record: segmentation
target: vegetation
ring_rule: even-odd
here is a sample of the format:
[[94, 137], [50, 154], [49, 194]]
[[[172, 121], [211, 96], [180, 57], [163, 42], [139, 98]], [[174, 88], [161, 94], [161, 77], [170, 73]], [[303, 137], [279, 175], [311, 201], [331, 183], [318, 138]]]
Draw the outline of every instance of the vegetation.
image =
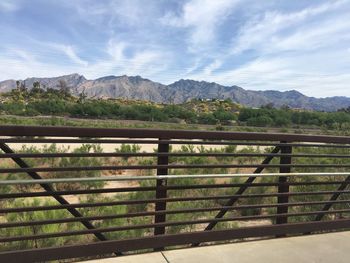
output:
[[[65, 157], [59, 158], [28, 159], [29, 166], [93, 166], [126, 164], [135, 165], [156, 164], [156, 158], [151, 157], [107, 158], [93, 158]], [[203, 164], [250, 164], [261, 163], [263, 157], [241, 157], [179, 156], [170, 158], [169, 163], [190, 165]], [[24, 241], [7, 243], [0, 250], [34, 248], [91, 242], [95, 240], [94, 235], [81, 235], [55, 238], [41, 239], [34, 242]], [[81, 230], [85, 229], [80, 222], [70, 222], [68, 223], [6, 228], [0, 236], [39, 235], [37, 234]], [[76, 196], [73, 202], [84, 203], [109, 202], [127, 200], [154, 199], [155, 191], [133, 192], [110, 194], [85, 194]], [[154, 203], [142, 203], [130, 205], [113, 205], [98, 207], [82, 208], [78, 210], [85, 216], [110, 215], [154, 211]], [[7, 213], [0, 216], [1, 222], [23, 222], [67, 218], [72, 216], [64, 209], [62, 210], [39, 211], [16, 213]], [[228, 146], [221, 148], [213, 148], [206, 146], [183, 145], [175, 149], [171, 148], [171, 152], [184, 153], [258, 153], [271, 152], [271, 148], [248, 147], [240, 148], [233, 146]], [[185, 197], [232, 195], [238, 190], [238, 187], [211, 188], [179, 190], [168, 190], [168, 198]], [[129, 218], [114, 218], [92, 222], [97, 227], [125, 227], [153, 223], [153, 216], [136, 217]], [[0, 207], [25, 207], [55, 205], [51, 197], [44, 198], [30, 198], [4, 199], [0, 202]], [[40, 148], [26, 146], [19, 152], [65, 152], [69, 151], [78, 152], [102, 152], [103, 148], [98, 145], [83, 145], [75, 149], [61, 148], [54, 144]], [[170, 202], [166, 205], [168, 210], [214, 207], [225, 205], [226, 200], [202, 200], [190, 202]], [[225, 184], [242, 184], [246, 178], [234, 178], [232, 179], [185, 179], [169, 180], [168, 185], [212, 184], [216, 183]], [[254, 169], [222, 168], [205, 169], [201, 168], [190, 169], [170, 169], [169, 174], [203, 174], [245, 172], [252, 172]], [[167, 221], [178, 221], [197, 220], [214, 217], [218, 211], [183, 213], [167, 214]], [[104, 234], [110, 239], [121, 239], [151, 235], [154, 228], [143, 228], [142, 229], [108, 232]], [[232, 210], [228, 212], [228, 216], [235, 217], [257, 215], [276, 214], [276, 208], [253, 208]], [[111, 171], [90, 171], [83, 174], [79, 172], [72, 172], [68, 174], [62, 172], [42, 174], [44, 178], [55, 177], [104, 176], [111, 175]], [[330, 154], [348, 154], [348, 149], [336, 149], [301, 147], [295, 149], [295, 153]], [[91, 188], [108, 188], [116, 186], [105, 184], [93, 184], [82, 183], [78, 184], [56, 184], [56, 190], [75, 190]], [[260, 204], [269, 204], [277, 202], [273, 196], [264, 198], [240, 198], [235, 205], [242, 206]], [[309, 186], [298, 185], [290, 187], [291, 192], [336, 190], [336, 185], [317, 185]], [[10, 193], [43, 191], [39, 186], [30, 188], [17, 185], [1, 188], [1, 193]], [[193, 225], [169, 226], [166, 233], [176, 233], [192, 231], [198, 231], [203, 225]], [[290, 196], [290, 202], [318, 201], [327, 201], [329, 196], [324, 195], [320, 196]], [[141, 145], [120, 144], [114, 151], [119, 153], [128, 152], [133, 153], [142, 152]], [[276, 187], [250, 187], [244, 194], [276, 193]], [[349, 158], [320, 158], [316, 163], [327, 164], [333, 163], [342, 164], [350, 164]], [[290, 212], [295, 213], [321, 210], [322, 205], [315, 206], [294, 206], [290, 208]], [[219, 222], [216, 228], [232, 228], [239, 227], [242, 222], [231, 221], [233, 222]], [[313, 158], [300, 157], [294, 159], [294, 163], [307, 164], [315, 162]], [[311, 220], [313, 215], [306, 216], [290, 217], [290, 222], [296, 222]], [[257, 178], [256, 183], [265, 182], [269, 183], [276, 182], [277, 177]], [[1, 179], [27, 178], [27, 174], [9, 174]], [[140, 181], [137, 186], [146, 187], [155, 186], [155, 181]], [[317, 179], [302, 177], [297, 179], [293, 177], [292, 182], [303, 182]], [[320, 177], [316, 181], [324, 181], [339, 180], [342, 178], [330, 177]], [[294, 168], [294, 172], [311, 172], [310, 168]], [[1, 167], [16, 167], [10, 159]], [[346, 204], [337, 204], [334, 209], [341, 209], [348, 208]], [[154, 174], [154, 171], [146, 170], [137, 174], [144, 175]], [[272, 224], [274, 219], [268, 219], [260, 224]], [[267, 172], [276, 172], [278, 168], [270, 168]], [[325, 168], [321, 171], [333, 171], [333, 168]], [[275, 158], [272, 163], [278, 163], [280, 158]], [[340, 198], [348, 199], [348, 195], [344, 195]], [[332, 219], [331, 215], [325, 217]], [[344, 171], [337, 168], [338, 172]]]
[[[33, 88], [29, 90], [20, 85], [14, 90], [0, 96], [0, 124], [89, 126], [110, 127], [153, 127], [151, 123], [157, 121], [157, 128], [200, 129], [200, 124], [212, 124], [203, 129], [234, 129], [226, 125], [233, 125], [237, 120], [236, 130], [264, 131], [272, 126], [287, 130], [293, 127], [301, 131], [299, 127], [318, 128], [324, 133], [330, 131], [336, 134], [346, 134], [350, 123], [350, 109], [329, 113], [323, 112], [297, 111], [286, 107], [279, 109], [268, 106], [258, 109], [242, 108], [228, 100], [224, 101], [217, 100], [207, 101], [196, 100], [180, 105], [167, 105], [136, 101], [87, 99], [83, 93], [78, 98], [71, 95], [63, 82], [58, 90], [41, 88], [39, 83], [34, 83]], [[94, 225], [101, 228], [153, 224], [154, 216], [137, 216], [129, 218], [113, 218], [114, 215], [154, 211], [154, 202], [128, 205], [113, 205], [78, 209], [84, 216], [113, 216], [109, 220], [93, 220]], [[157, 159], [152, 157], [127, 157], [93, 158], [66, 157], [62, 158], [26, 159], [30, 167], [60, 167], [138, 165], [157, 165]], [[195, 156], [173, 156], [168, 159], [171, 164], [185, 165], [256, 164], [262, 162], [263, 157]], [[94, 235], [80, 235], [55, 238], [39, 239], [35, 242], [23, 241], [6, 243], [0, 250], [35, 248], [91, 242], [95, 240]], [[155, 191], [137, 191], [131, 192], [74, 195], [73, 203], [88, 203], [151, 199], [155, 198]], [[1, 237], [83, 230], [82, 224], [78, 222], [6, 228], [0, 235]], [[0, 222], [27, 222], [43, 220], [71, 218], [69, 211], [63, 210], [55, 210], [0, 214]], [[260, 153], [271, 152], [271, 148], [225, 146], [217, 148], [208, 146], [181, 145], [181, 147], [171, 148], [171, 152], [184, 153]], [[181, 190], [168, 190], [168, 198], [234, 195], [239, 187], [204, 188]], [[76, 148], [62, 147], [53, 144], [40, 147], [24, 146], [19, 152], [33, 153], [82, 152], [103, 152], [101, 145], [83, 144]], [[26, 207], [56, 205], [51, 197], [2, 199], [0, 207]], [[221, 168], [193, 168], [191, 169], [170, 169], [168, 174], [196, 174], [251, 173], [255, 169]], [[168, 210], [214, 207], [225, 205], [226, 200], [218, 199], [187, 202], [170, 202], [166, 205]], [[83, 172], [63, 172], [41, 173], [44, 178], [83, 177], [98, 177], [126, 173], [126, 171], [87, 171]], [[245, 178], [231, 179], [183, 179], [169, 180], [168, 185], [213, 184], [242, 184]], [[114, 183], [93, 183], [55, 184], [55, 190], [76, 190], [124, 187]], [[152, 235], [153, 227], [140, 229], [109, 232], [104, 233], [108, 239], [120, 239]], [[215, 217], [217, 211], [193, 213], [175, 213], [167, 215], [167, 221], [198, 220]], [[262, 208], [236, 209], [228, 212], [228, 216], [235, 217], [257, 215], [276, 214], [276, 207]], [[349, 155], [348, 149], [337, 149], [301, 147], [293, 149], [294, 153], [333, 154]], [[0, 188], [0, 193], [18, 193], [43, 191], [39, 186], [25, 186], [13, 185]], [[306, 186], [302, 185], [291, 186], [291, 192], [336, 190], [335, 184]], [[265, 198], [240, 198], [236, 204], [240, 206], [276, 203], [276, 197]], [[203, 225], [192, 225], [167, 226], [167, 233], [177, 233], [200, 230]], [[113, 149], [118, 153], [138, 153], [144, 151], [140, 145], [120, 144]], [[329, 196], [290, 196], [290, 202], [318, 201], [328, 200]], [[350, 164], [350, 158], [321, 158], [316, 161], [321, 164]], [[275, 193], [277, 187], [250, 187], [245, 194]], [[323, 205], [316, 206], [292, 206], [289, 211], [295, 213], [321, 210]], [[14, 173], [12, 174], [1, 174], [0, 179], [28, 179], [27, 173]], [[242, 221], [219, 222], [216, 228], [230, 228], [239, 227]], [[293, 162], [303, 164], [316, 163], [313, 158], [297, 157]], [[131, 186], [154, 187], [155, 181], [139, 181]], [[312, 215], [289, 218], [290, 222], [298, 222], [313, 219]], [[16, 167], [10, 159], [2, 159], [1, 168], [11, 168]], [[276, 182], [276, 177], [256, 178], [255, 183], [265, 182], [269, 183]], [[344, 179], [335, 177], [321, 177], [316, 181], [327, 181]], [[137, 171], [138, 175], [154, 175], [154, 170]], [[313, 172], [308, 168], [294, 168], [293, 172]], [[304, 178], [292, 178], [293, 183], [317, 179]], [[120, 121], [125, 119], [148, 121], [128, 123]], [[348, 208], [346, 204], [336, 204], [335, 209]], [[334, 168], [325, 168], [317, 171], [335, 171]], [[262, 223], [272, 224], [275, 219], [268, 219]], [[277, 172], [277, 168], [269, 168], [267, 172]], [[277, 164], [280, 158], [275, 158], [272, 163]], [[346, 200], [350, 197], [342, 194], [341, 198]], [[256, 126], [264, 128], [251, 128], [247, 126]], [[327, 215], [331, 220], [335, 215]], [[346, 171], [337, 168], [337, 172]], [[41, 118], [33, 118], [39, 114]], [[10, 114], [19, 116], [5, 116]]]
[[290, 109], [286, 107], [281, 109], [277, 109], [272, 107], [262, 107], [261, 109], [257, 109], [245, 108], [241, 109], [238, 118], [239, 121], [245, 123], [250, 126], [269, 127], [269, 126], [282, 127], [290, 127], [291, 125], [298, 126], [307, 126], [324, 127], [330, 129], [344, 129], [350, 126], [350, 116], [349, 112], [341, 110], [337, 112], [326, 112], [304, 111], [298, 111]]
[[[101, 127], [118, 127], [117, 120], [144, 121], [149, 123], [139, 123], [131, 126], [138, 127], [152, 127], [152, 122], [157, 122], [157, 126], [162, 127], [160, 123], [164, 123], [163, 128], [196, 129], [201, 127], [195, 125], [213, 125], [213, 128], [208, 127], [204, 129], [231, 130], [247, 130], [259, 131], [258, 127], [271, 129], [271, 127], [279, 128], [282, 133], [296, 128], [299, 134], [304, 129], [318, 129], [323, 133], [347, 134], [350, 126], [350, 109], [342, 109], [336, 112], [320, 112], [292, 109], [285, 107], [278, 109], [271, 105], [267, 105], [258, 109], [241, 107], [230, 100], [205, 100], [195, 99], [189, 102], [177, 105], [159, 104], [143, 101], [119, 99], [90, 99], [83, 93], [78, 96], [71, 95], [65, 83], [61, 83], [58, 89], [46, 89], [40, 86], [40, 83], [34, 83], [32, 88], [28, 89], [19, 83], [17, 89], [0, 95], [0, 123], [5, 124], [29, 123], [28, 119], [18, 119], [18, 117], [46, 117], [46, 119], [32, 119], [30, 123], [42, 125], [57, 125], [86, 126], [76, 118], [85, 119], [106, 120], [115, 120], [113, 124], [97, 123]], [[118, 126], [124, 126], [124, 122]], [[176, 124], [172, 128], [171, 123]], [[9, 115], [17, 117], [7, 117]]]
[[64, 88], [59, 90], [51, 89], [43, 89], [36, 86], [29, 90], [24, 88], [15, 89], [8, 93], [3, 94], [0, 98], [0, 113], [9, 115], [30, 116], [36, 116], [40, 115], [45, 116], [64, 116], [86, 118], [97, 118], [127, 120], [135, 120], [165, 122], [173, 122], [177, 123], [181, 122], [197, 124], [226, 124], [238, 117], [234, 111], [238, 106], [230, 101], [221, 101], [213, 100], [211, 108], [206, 109], [199, 106], [195, 112], [191, 106], [192, 102], [186, 105], [167, 105], [136, 101], [91, 99], [87, 99], [83, 94], [78, 97], [73, 96]]

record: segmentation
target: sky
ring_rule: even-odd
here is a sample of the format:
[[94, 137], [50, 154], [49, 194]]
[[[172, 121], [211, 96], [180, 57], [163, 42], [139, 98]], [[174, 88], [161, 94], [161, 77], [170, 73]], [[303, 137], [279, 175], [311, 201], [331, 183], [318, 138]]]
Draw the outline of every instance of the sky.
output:
[[336, 96], [350, 96], [350, 0], [300, 0], [296, 1], [280, 0], [106, 0], [0, 0], [0, 80], [11, 79], [24, 79], [28, 77], [51, 77], [74, 73], [79, 73], [90, 79], [111, 75], [137, 75], [165, 84], [169, 84], [180, 79], [203, 80], [229, 86], [236, 85], [253, 90], [278, 90], [283, 91], [295, 89], [309, 96], [319, 97]]

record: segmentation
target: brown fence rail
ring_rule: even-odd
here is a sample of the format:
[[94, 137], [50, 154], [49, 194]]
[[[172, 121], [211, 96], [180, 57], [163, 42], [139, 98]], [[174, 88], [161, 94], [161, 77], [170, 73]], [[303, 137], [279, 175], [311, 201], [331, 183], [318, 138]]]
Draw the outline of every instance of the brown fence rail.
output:
[[262, 238], [350, 229], [350, 137], [283, 134], [133, 129], [113, 129], [50, 127], [0, 126], [0, 262], [29, 262], [68, 259], [86, 259], [119, 255], [126, 253], [168, 249], [175, 246], [193, 246], [220, 241], [236, 241], [248, 238]]

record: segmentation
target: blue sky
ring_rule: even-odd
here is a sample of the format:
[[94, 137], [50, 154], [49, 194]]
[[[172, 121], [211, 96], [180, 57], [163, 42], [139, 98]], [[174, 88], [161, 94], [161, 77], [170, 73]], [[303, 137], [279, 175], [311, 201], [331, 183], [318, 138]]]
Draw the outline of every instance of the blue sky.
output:
[[259, 90], [273, 89], [281, 91], [295, 89], [305, 94], [317, 97], [336, 96], [350, 96], [350, 0], [300, 0], [296, 1], [280, 0], [117, 0], [72, 0], [68, 1], [52, 0], [0, 0], [0, 80], [9, 79], [21, 79], [33, 76], [42, 77], [55, 76], [73, 73], [79, 73], [90, 79], [108, 75], [137, 75], [167, 84], [182, 78], [217, 82], [224, 85], [238, 85], [246, 89]]

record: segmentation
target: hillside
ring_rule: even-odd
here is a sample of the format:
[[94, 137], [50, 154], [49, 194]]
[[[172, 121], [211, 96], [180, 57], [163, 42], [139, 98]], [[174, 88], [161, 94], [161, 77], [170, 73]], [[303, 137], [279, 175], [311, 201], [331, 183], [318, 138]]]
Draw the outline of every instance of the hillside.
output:
[[[295, 90], [287, 91], [283, 92], [270, 90], [264, 91], [258, 91], [246, 90], [237, 86], [224, 86], [219, 84], [202, 81], [188, 80], [181, 79], [169, 85], [165, 85], [137, 76], [109, 76], [103, 77], [93, 80], [87, 80], [84, 76], [77, 74], [73, 74], [51, 78], [30, 78], [18, 81], [30, 89], [34, 82], [39, 82], [42, 87], [57, 89], [64, 83], [69, 88], [71, 93], [75, 95], [83, 93], [92, 98], [122, 98], [129, 99], [146, 100], [158, 103], [174, 103], [178, 104], [187, 102], [193, 99], [230, 99], [235, 102], [250, 107], [259, 107], [271, 103], [276, 107], [288, 106], [292, 108], [301, 108], [309, 110], [326, 111], [335, 111], [341, 108], [348, 108], [350, 105], [350, 98], [342, 97], [315, 98], [306, 96]], [[6, 80], [0, 82], [0, 92], [6, 92], [16, 88], [16, 80]]]

